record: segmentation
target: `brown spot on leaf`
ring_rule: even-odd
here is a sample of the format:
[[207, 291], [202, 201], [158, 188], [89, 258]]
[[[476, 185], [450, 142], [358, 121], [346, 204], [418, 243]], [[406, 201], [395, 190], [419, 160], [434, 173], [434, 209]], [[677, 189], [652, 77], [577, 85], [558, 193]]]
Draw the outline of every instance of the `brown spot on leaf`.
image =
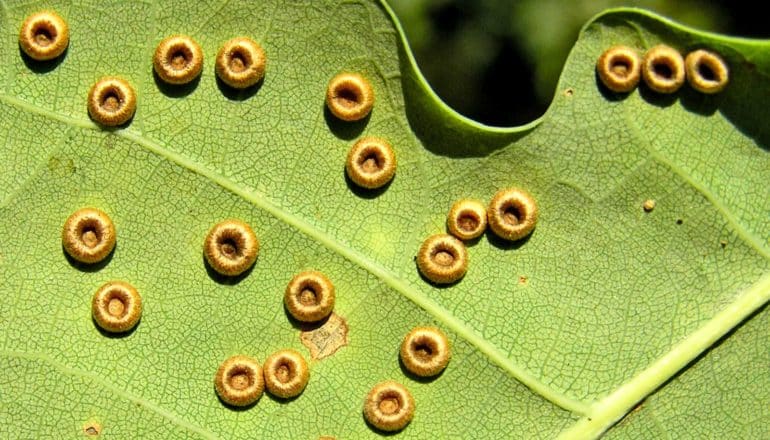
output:
[[571, 88], [567, 88], [564, 92], [564, 96], [568, 97], [572, 97], [574, 94], [574, 90]]
[[528, 283], [528, 279], [527, 277], [522, 275], [523, 276], [520, 276], [518, 281], [520, 285], [525, 285]]
[[652, 199], [648, 199], [644, 201], [642, 205], [643, 209], [645, 212], [649, 212], [653, 211], [656, 205], [656, 201]]
[[47, 166], [49, 171], [56, 177], [66, 177], [74, 174], [76, 168], [74, 162], [71, 158], [62, 158], [53, 156], [49, 158]]
[[96, 437], [100, 435], [102, 431], [102, 425], [95, 421], [87, 421], [83, 426], [83, 433], [88, 437]]
[[346, 320], [335, 313], [332, 313], [326, 322], [318, 328], [300, 332], [300, 341], [310, 350], [312, 359], [317, 360], [323, 359], [332, 355], [340, 348], [348, 345], [348, 326]]

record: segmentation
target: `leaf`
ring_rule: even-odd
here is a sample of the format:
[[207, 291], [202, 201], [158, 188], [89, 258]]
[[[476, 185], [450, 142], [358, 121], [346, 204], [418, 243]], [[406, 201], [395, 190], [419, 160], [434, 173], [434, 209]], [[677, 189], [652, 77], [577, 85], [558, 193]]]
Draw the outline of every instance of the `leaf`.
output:
[[[761, 437], [769, 419], [766, 335], [770, 289], [770, 139], [763, 108], [769, 96], [770, 44], [703, 34], [635, 9], [611, 11], [587, 24], [566, 65], [552, 106], [543, 118], [518, 129], [484, 127], [457, 115], [440, 102], [425, 83], [387, 6], [368, 2], [217, 2], [177, 5], [167, 2], [80, 2], [51, 4], [71, 25], [71, 44], [62, 61], [40, 65], [21, 57], [16, 32], [23, 18], [41, 6], [18, 2], [2, 2], [0, 85], [1, 178], [0, 294], [0, 433], [4, 437], [73, 437], [87, 432], [117, 438], [253, 438], [378, 437], [362, 418], [362, 398], [375, 383], [391, 378], [407, 385], [418, 403], [414, 421], [399, 435], [404, 438], [514, 438], [595, 438], [634, 408], [609, 434], [621, 438], [698, 433], [703, 437]], [[293, 274], [309, 268], [321, 269], [336, 283], [336, 312], [348, 322], [348, 345], [311, 364], [311, 382], [299, 398], [284, 403], [265, 395], [253, 408], [237, 411], [222, 405], [213, 390], [213, 374], [224, 358], [241, 352], [261, 359], [286, 346], [311, 355], [282, 307], [282, 292]], [[418, 274], [412, 257], [426, 236], [442, 231], [449, 205], [460, 196], [488, 200], [498, 188], [526, 187], [537, 199], [542, 214], [534, 234], [522, 243], [508, 245], [488, 234], [470, 247], [470, 268], [463, 281], [445, 289], [428, 285]], [[595, 80], [594, 61], [606, 47], [620, 42], [642, 50], [662, 41], [685, 51], [703, 45], [721, 53], [731, 65], [732, 84], [718, 96], [703, 96], [686, 87], [670, 98], [641, 89], [622, 99], [604, 92]], [[212, 224], [232, 216], [252, 224], [262, 243], [259, 260], [248, 275], [229, 282], [207, 273], [200, 247]], [[60, 233], [65, 217], [82, 206], [100, 206], [115, 220], [119, 243], [109, 262], [94, 269], [71, 264], [62, 251]], [[269, 63], [263, 85], [240, 95], [217, 86], [211, 61], [221, 43], [240, 33], [252, 36], [265, 47]], [[384, 192], [368, 193], [351, 187], [344, 178], [343, 161], [352, 142], [365, 134], [390, 139], [400, 160], [396, 178]], [[90, 299], [97, 287], [111, 279], [129, 280], [143, 295], [145, 309], [137, 329], [122, 338], [101, 334], [90, 319]], [[448, 331], [454, 356], [446, 371], [434, 381], [418, 381], [402, 372], [397, 356], [400, 339], [414, 326], [432, 324]], [[201, 80], [191, 88], [171, 89], [154, 79], [150, 59], [156, 43], [171, 33], [188, 33], [201, 43], [206, 59]], [[104, 131], [88, 120], [84, 99], [93, 81], [106, 74], [125, 76], [140, 96], [136, 117], [126, 128]], [[371, 117], [360, 123], [339, 123], [323, 107], [326, 82], [341, 70], [359, 71], [372, 81], [378, 99]], [[658, 201], [652, 213], [641, 210], [645, 199]]]

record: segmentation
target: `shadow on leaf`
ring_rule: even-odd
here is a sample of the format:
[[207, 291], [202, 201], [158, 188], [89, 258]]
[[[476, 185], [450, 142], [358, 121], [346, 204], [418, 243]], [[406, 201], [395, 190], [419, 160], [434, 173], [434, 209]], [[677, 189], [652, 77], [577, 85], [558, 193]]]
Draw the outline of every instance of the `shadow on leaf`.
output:
[[225, 83], [218, 77], [216, 77], [216, 84], [221, 93], [228, 99], [232, 101], [244, 101], [254, 96], [261, 88], [264, 83], [264, 78], [252, 86], [242, 89], [233, 88]]
[[65, 257], [70, 266], [80, 271], [85, 272], [92, 273], [100, 271], [110, 263], [116, 251], [118, 245], [117, 242], [112, 251], [108, 254], [106, 258], [99, 262], [95, 263], [85, 263], [78, 261], [73, 258], [68, 254], [62, 245], [62, 253]]
[[210, 266], [204, 255], [202, 255], [202, 259], [208, 275], [212, 280], [219, 284], [224, 285], [236, 285], [249, 276], [258, 262], [259, 258], [257, 260], [251, 267], [244, 272], [239, 275], [235, 276], [231, 276], [223, 275], [219, 273]]
[[201, 75], [199, 75], [189, 83], [185, 84], [171, 84], [164, 81], [159, 77], [156, 71], [152, 68], [152, 74], [155, 84], [162, 93], [168, 97], [173, 98], [182, 98], [187, 96], [197, 89], [201, 79]]
[[337, 138], [344, 140], [352, 140], [360, 136], [364, 129], [368, 124], [371, 117], [371, 113], [367, 114], [367, 116], [357, 121], [345, 121], [340, 119], [333, 115], [324, 102], [323, 107], [324, 118], [327, 126]]
[[26, 67], [37, 74], [44, 74], [52, 71], [58, 67], [68, 55], [69, 48], [68, 46], [61, 55], [51, 60], [39, 61], [29, 57], [19, 46], [19, 53]]

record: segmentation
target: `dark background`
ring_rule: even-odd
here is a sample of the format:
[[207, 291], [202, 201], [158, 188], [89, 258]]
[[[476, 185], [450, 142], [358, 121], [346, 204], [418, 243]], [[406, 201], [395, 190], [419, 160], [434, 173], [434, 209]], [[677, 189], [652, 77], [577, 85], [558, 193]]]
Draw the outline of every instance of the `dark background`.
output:
[[609, 7], [633, 6], [646, 8], [683, 23], [704, 30], [745, 37], [770, 38], [770, 24], [765, 14], [758, 10], [762, 3], [730, 1], [680, 0], [634, 0], [630, 1], [608, 0], [388, 0], [404, 26], [410, 44], [420, 67], [432, 87], [445, 102], [460, 113], [485, 124], [499, 126], [511, 126], [529, 122], [542, 115], [552, 99], [558, 78], [569, 51], [576, 40], [580, 29], [592, 16]]

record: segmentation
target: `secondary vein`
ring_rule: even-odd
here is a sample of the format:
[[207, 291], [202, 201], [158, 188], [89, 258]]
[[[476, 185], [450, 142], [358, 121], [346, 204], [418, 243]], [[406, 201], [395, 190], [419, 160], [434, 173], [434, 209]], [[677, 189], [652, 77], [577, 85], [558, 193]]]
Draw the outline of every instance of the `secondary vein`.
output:
[[2, 350], [0, 355], [9, 358], [24, 359], [32, 361], [45, 363], [57, 370], [66, 375], [78, 377], [93, 382], [115, 394], [125, 398], [132, 402], [140, 405], [168, 420], [175, 425], [179, 426], [201, 436], [207, 439], [216, 439], [217, 437], [212, 433], [187, 421], [175, 413], [171, 412], [156, 404], [114, 385], [95, 374], [77, 369], [69, 367], [43, 354], [10, 351]]
[[[414, 303], [487, 356], [490, 361], [534, 392], [557, 406], [581, 416], [588, 413], [588, 405], [553, 389], [515, 363], [496, 346], [485, 339], [466, 324], [458, 319], [424, 294], [413, 289], [385, 268], [359, 252], [332, 238], [328, 234], [270, 201], [267, 197], [252, 190], [244, 188], [237, 183], [196, 162], [168, 149], [156, 142], [145, 138], [139, 133], [130, 129], [116, 130], [114, 134], [138, 144], [154, 154], [204, 177], [260, 208], [326, 247], [368, 271], [396, 291]], [[63, 123], [98, 131], [99, 127], [90, 121], [62, 115], [40, 107], [12, 96], [0, 94], [0, 100], [33, 113], [45, 116]]]

